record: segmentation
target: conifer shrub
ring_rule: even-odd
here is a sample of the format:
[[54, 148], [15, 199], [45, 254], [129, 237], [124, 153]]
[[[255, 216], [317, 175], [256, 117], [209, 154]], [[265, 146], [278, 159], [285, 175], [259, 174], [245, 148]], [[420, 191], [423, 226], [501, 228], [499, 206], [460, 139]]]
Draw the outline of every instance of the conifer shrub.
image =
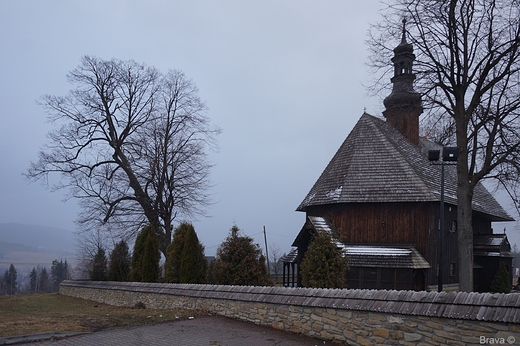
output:
[[151, 225], [143, 227], [143, 228], [136, 238], [131, 264], [132, 267], [131, 272], [131, 277], [132, 281], [145, 282], [157, 282], [160, 278], [160, 269], [159, 264], [160, 260], [159, 243], [157, 234]]
[[181, 283], [193, 283], [200, 284], [205, 282], [207, 269], [207, 262], [204, 253], [204, 248], [200, 242], [192, 225], [184, 240], [184, 245], [181, 256], [179, 277]]
[[127, 281], [129, 278], [131, 266], [131, 258], [129, 253], [129, 249], [128, 245], [125, 240], [122, 240], [116, 244], [109, 257], [108, 280], [111, 281]]
[[302, 261], [301, 266], [301, 272], [303, 283], [306, 287], [323, 288], [345, 288], [345, 272], [348, 268], [348, 258], [343, 254], [341, 249], [337, 246], [328, 232], [318, 232], [312, 236], [311, 241]]
[[141, 280], [141, 265], [142, 259], [144, 252], [146, 239], [149, 226], [146, 226], [139, 232], [137, 236], [135, 241], [131, 259], [131, 270], [130, 277], [131, 281], [140, 282]]
[[491, 283], [491, 287], [490, 287], [492, 292], [501, 293], [510, 293], [512, 288], [512, 283], [511, 283], [509, 274], [504, 264], [502, 264], [499, 269], [495, 277]]
[[141, 274], [140, 274], [142, 282], [158, 282], [160, 278], [160, 268], [159, 264], [160, 260], [160, 254], [158, 237], [152, 227], [152, 231], [149, 231], [146, 238], [144, 250], [143, 255], [141, 262]]
[[107, 281], [107, 260], [106, 256], [105, 251], [102, 246], [98, 246], [98, 249], [94, 257], [93, 262], [92, 270], [90, 272], [90, 279], [93, 281]]
[[270, 278], [265, 259], [258, 244], [254, 244], [253, 238], [240, 234], [240, 230], [235, 224], [230, 231], [230, 233], [223, 243], [217, 249], [216, 259], [212, 264], [212, 277], [215, 284], [232, 285], [251, 285], [260, 286], [273, 285], [273, 281]]
[[204, 248], [199, 240], [192, 224], [187, 222], [183, 222], [175, 229], [172, 242], [168, 247], [165, 265], [165, 281], [173, 283], [206, 283], [207, 263], [204, 253]]
[[167, 248], [166, 258], [165, 265], [165, 281], [169, 283], [180, 283], [180, 266], [186, 235], [189, 232], [190, 224], [182, 222], [174, 231], [172, 241]]

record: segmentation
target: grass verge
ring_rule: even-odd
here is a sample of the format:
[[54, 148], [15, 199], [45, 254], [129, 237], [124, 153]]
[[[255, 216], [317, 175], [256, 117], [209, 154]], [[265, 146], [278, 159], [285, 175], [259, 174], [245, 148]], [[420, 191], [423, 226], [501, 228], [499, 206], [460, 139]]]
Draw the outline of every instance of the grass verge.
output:
[[112, 306], [90, 301], [61, 295], [54, 293], [52, 294], [43, 294], [8, 296], [0, 296], [0, 337], [28, 334], [35, 334], [49, 332], [92, 332], [117, 328], [134, 326], [186, 319], [191, 316], [199, 316], [203, 313], [190, 310], [176, 309], [167, 310], [147, 309], [136, 309]]

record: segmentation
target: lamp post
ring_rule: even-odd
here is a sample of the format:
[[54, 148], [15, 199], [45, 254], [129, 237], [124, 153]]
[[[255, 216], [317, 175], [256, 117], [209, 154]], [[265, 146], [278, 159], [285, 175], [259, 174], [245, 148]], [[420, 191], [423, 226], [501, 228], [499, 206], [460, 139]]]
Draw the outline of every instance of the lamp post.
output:
[[[445, 176], [445, 162], [456, 162], [458, 158], [458, 147], [444, 147], [443, 150], [441, 164], [441, 179], [440, 204], [439, 227], [438, 254], [438, 292], [441, 292], [443, 289], [443, 256], [444, 234], [444, 198]], [[438, 161], [440, 158], [440, 150], [429, 150], [428, 154], [428, 158], [430, 162]]]

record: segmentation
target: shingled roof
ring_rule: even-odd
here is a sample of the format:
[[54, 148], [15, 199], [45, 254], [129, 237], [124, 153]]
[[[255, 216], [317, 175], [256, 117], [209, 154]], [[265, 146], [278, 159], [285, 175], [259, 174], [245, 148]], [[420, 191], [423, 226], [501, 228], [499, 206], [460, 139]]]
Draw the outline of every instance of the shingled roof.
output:
[[[397, 129], [381, 119], [364, 113], [334, 156], [301, 204], [297, 207], [297, 211], [305, 211], [308, 207], [320, 205], [344, 203], [388, 202], [429, 202], [440, 201], [440, 187], [441, 167], [428, 161], [428, 150], [441, 149], [439, 145], [422, 138], [418, 145], [411, 144]], [[473, 210], [490, 216], [493, 221], [508, 221], [513, 220], [488, 191], [479, 183], [475, 188], [473, 200]], [[445, 202], [457, 206], [457, 178], [455, 166], [445, 166]]]
[[398, 268], [425, 269], [432, 267], [424, 258], [417, 249], [410, 244], [343, 244], [343, 249], [349, 260], [349, 267], [365, 267], [388, 268]]

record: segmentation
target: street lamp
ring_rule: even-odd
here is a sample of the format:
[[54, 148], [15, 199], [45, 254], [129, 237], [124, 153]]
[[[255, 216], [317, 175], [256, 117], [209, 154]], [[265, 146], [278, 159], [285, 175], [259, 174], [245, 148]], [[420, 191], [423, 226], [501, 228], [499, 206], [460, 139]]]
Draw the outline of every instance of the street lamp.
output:
[[[438, 257], [438, 292], [441, 292], [443, 289], [443, 284], [442, 280], [443, 272], [443, 261], [442, 250], [444, 243], [444, 198], [445, 176], [445, 171], [444, 167], [446, 162], [456, 162], [458, 158], [458, 147], [444, 147], [443, 150], [441, 164], [441, 191], [439, 225]], [[429, 150], [428, 154], [428, 158], [430, 162], [438, 161], [440, 158], [440, 150]]]

